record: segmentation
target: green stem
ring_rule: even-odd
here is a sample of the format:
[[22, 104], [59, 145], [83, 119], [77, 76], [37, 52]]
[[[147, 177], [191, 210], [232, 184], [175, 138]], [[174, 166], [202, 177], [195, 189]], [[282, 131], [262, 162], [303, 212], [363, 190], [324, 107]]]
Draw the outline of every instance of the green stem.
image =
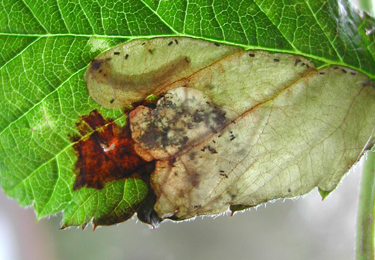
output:
[[365, 162], [362, 179], [360, 191], [359, 206], [358, 211], [357, 234], [357, 244], [356, 248], [357, 260], [374, 260], [374, 226], [375, 192], [375, 150], [372, 149], [366, 153], [365, 158]]
[[375, 15], [374, 2], [373, 0], [361, 0], [359, 1], [360, 7], [361, 9], [366, 11], [370, 14]]

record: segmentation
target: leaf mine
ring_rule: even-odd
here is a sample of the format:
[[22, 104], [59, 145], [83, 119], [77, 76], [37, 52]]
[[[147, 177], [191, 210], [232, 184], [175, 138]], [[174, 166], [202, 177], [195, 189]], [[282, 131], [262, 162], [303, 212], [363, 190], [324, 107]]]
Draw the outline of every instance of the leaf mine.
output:
[[143, 159], [135, 152], [134, 143], [130, 135], [129, 124], [121, 128], [114, 123], [104, 119], [98, 111], [94, 110], [88, 116], [82, 117], [81, 122], [78, 126], [82, 135], [86, 135], [89, 131], [93, 131], [88, 137], [78, 141], [74, 146], [78, 156], [76, 167], [77, 176], [73, 188], [76, 190], [84, 186], [98, 189], [102, 189], [106, 182], [125, 178], [130, 176], [135, 173], [143, 174], [147, 173], [150, 174], [153, 170], [154, 164]]
[[[321, 191], [331, 192], [357, 159], [373, 130], [375, 123], [375, 90], [367, 77], [361, 73], [339, 66], [317, 70], [312, 62], [302, 57], [258, 51], [246, 51], [236, 47], [232, 47], [189, 38], [161, 38], [148, 40], [137, 40], [120, 45], [100, 55], [92, 61], [85, 75], [90, 96], [104, 108], [123, 109], [133, 104], [133, 109], [128, 112], [128, 123], [123, 129], [99, 117], [100, 123], [90, 123], [91, 115], [83, 119], [95, 132], [75, 145], [80, 157], [76, 167], [80, 169], [74, 188], [86, 187], [101, 188], [106, 182], [127, 178], [143, 167], [147, 168], [144, 173], [151, 188], [152, 202], [148, 201], [141, 214], [146, 223], [157, 223], [163, 219], [184, 220], [200, 215], [220, 214], [228, 210], [239, 211], [274, 199], [295, 197], [308, 193], [317, 186]], [[90, 163], [82, 162], [101, 153], [106, 166], [101, 175], [87, 169]], [[152, 106], [141, 102], [152, 94], [158, 97]], [[95, 146], [95, 152], [89, 153], [80, 152]], [[78, 145], [86, 142], [87, 146], [79, 149]]]

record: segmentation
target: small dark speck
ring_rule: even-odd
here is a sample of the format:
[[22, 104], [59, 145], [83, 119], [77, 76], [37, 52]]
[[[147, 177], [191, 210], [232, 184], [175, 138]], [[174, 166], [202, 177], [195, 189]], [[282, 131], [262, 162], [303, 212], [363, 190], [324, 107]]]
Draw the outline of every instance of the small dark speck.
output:
[[280, 60], [275, 58], [274, 61], [275, 62], [279, 62]]
[[352, 75], [356, 75], [356, 73], [352, 71], [350, 74]]
[[102, 73], [102, 70], [100, 68], [99, 73]]
[[344, 73], [348, 73], [347, 72], [345, 69], [342, 69], [343, 74]]
[[251, 53], [249, 53], [250, 58], [251, 57], [255, 57], [255, 54]]
[[111, 105], [115, 100], [116, 99], [111, 99], [110, 101]]
[[291, 190], [292, 189], [288, 188], [288, 192], [291, 192]]
[[114, 52], [114, 55], [120, 55], [120, 52]]
[[194, 160], [195, 159], [196, 153], [194, 152], [190, 153], [189, 152], [189, 156], [190, 160]]
[[173, 43], [173, 41], [170, 41], [168, 44], [168, 46], [171, 46]]
[[98, 60], [93, 60], [91, 64], [92, 64], [91, 67], [93, 71], [97, 70], [101, 67], [102, 61]]
[[309, 69], [311, 67], [307, 64], [306, 63], [306, 68]]
[[332, 69], [337, 70], [339, 68], [336, 66]]
[[142, 45], [145, 45], [145, 42], [143, 42]]
[[216, 141], [214, 140], [211, 141], [214, 143], [216, 143]]
[[224, 173], [220, 173], [220, 176], [222, 176], [226, 178], [228, 178], [228, 175]]
[[220, 173], [224, 173], [224, 171], [222, 170], [219, 171]]
[[209, 152], [213, 153], [211, 154], [216, 154], [217, 153], [216, 149], [211, 147], [212, 146], [208, 146], [207, 148]]
[[104, 77], [108, 76], [106, 75], [108, 74], [103, 74]]
[[214, 45], [219, 47], [220, 45], [221, 44], [215, 43], [214, 44]]
[[152, 49], [148, 49], [148, 52], [151, 54], [153, 54], [153, 50]]
[[235, 138], [235, 136], [234, 136], [232, 131], [230, 131], [230, 141], [234, 140]]
[[128, 59], [129, 58], [129, 54], [126, 54], [125, 57], [125, 59]]
[[303, 63], [300, 65], [304, 66], [307, 64]]
[[321, 72], [318, 74], [323, 75], [325, 74], [325, 72]]
[[300, 62], [302, 61], [300, 59], [296, 59], [294, 64], [295, 66]]
[[175, 38], [175, 43], [178, 44], [178, 40], [176, 39]]
[[197, 205], [192, 206], [195, 208], [193, 209], [196, 209], [200, 206]]

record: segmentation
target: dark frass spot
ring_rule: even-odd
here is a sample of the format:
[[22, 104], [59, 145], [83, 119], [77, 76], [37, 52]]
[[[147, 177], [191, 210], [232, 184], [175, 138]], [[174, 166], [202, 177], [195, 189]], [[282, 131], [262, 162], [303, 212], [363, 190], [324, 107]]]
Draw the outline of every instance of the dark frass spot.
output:
[[221, 176], [225, 178], [228, 178], [228, 175], [224, 173], [220, 173], [220, 177]]
[[251, 53], [249, 53], [249, 57], [255, 57], [255, 54]]
[[93, 60], [91, 63], [91, 69], [92, 71], [96, 71], [100, 68], [102, 64], [102, 60]]
[[171, 46], [173, 43], [173, 41], [170, 41], [168, 44], [168, 46]]
[[79, 140], [73, 147], [75, 149], [78, 159], [75, 166], [75, 170], [77, 175], [73, 188], [75, 190], [86, 187], [102, 189], [106, 182], [118, 180], [128, 177], [134, 174], [151, 174], [154, 168], [154, 162], [148, 162], [144, 160], [135, 152], [134, 147], [135, 143], [131, 137], [129, 123], [124, 127], [120, 127], [115, 123], [110, 120], [104, 119], [98, 111], [94, 110], [87, 116], [83, 116], [77, 126], [82, 136], [88, 136]]
[[234, 132], [230, 131], [230, 139], [228, 140], [232, 141], [236, 138], [233, 133]]
[[276, 58], [275, 57], [274, 62], [279, 62], [280, 60]]
[[209, 145], [207, 147], [208, 151], [212, 154], [217, 154], [217, 153], [216, 149], [212, 147]]
[[114, 55], [120, 55], [120, 52], [114, 52]]
[[127, 59], [129, 58], [129, 54], [126, 54], [124, 58]]

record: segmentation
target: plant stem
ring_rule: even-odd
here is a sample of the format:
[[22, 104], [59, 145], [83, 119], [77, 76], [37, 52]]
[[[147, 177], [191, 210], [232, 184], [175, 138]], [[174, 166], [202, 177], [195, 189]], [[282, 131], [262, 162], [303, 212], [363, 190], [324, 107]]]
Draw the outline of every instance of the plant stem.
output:
[[374, 2], [374, 0], [360, 0], [359, 3], [361, 9], [367, 11], [369, 14], [374, 15], [375, 15]]
[[375, 189], [375, 150], [373, 149], [365, 153], [365, 163], [362, 175], [362, 179], [361, 183], [358, 213], [357, 231], [356, 260], [374, 260], [374, 223]]

